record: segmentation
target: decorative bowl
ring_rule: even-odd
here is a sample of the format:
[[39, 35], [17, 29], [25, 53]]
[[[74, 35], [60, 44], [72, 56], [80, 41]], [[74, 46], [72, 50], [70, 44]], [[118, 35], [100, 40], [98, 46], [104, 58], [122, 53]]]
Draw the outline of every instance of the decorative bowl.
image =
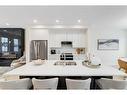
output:
[[36, 65], [40, 65], [45, 63], [45, 60], [38, 59], [36, 60], [31, 61]]
[[82, 64], [83, 65], [89, 68], [96, 69], [96, 68], [100, 68], [101, 64], [94, 64], [87, 62], [83, 61]]

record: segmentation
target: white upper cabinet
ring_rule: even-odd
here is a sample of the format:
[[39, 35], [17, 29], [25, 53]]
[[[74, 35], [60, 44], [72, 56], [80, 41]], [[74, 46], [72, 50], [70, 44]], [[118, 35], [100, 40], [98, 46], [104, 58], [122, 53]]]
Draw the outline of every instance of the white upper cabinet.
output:
[[60, 41], [66, 41], [66, 31], [61, 30], [59, 36], [60, 34], [59, 38], [60, 36]]
[[73, 43], [73, 31], [69, 30], [70, 31], [66, 31], [66, 41], [72, 41]]
[[73, 34], [73, 47], [77, 48], [78, 47], [82, 48], [87, 47], [87, 43], [86, 45], [87, 41], [87, 36], [85, 31], [79, 30], [81, 31], [74, 31]]
[[50, 31], [49, 34], [49, 47], [61, 47], [60, 36], [61, 36], [59, 32], [57, 31]]
[[[73, 32], [67, 29], [63, 30], [64, 29], [60, 30], [59, 31], [59, 36], [58, 36], [60, 39], [60, 41], [73, 41], [72, 35], [74, 34], [72, 34]], [[56, 33], [56, 35], [57, 35], [57, 34]]]
[[87, 37], [86, 39], [87, 34], [86, 36], [86, 31], [83, 29], [52, 29], [51, 31], [50, 29], [49, 36], [49, 46], [52, 47], [61, 47], [61, 41], [72, 41], [72, 46], [75, 48], [79, 48], [77, 47], [81, 48], [84, 47], [82, 48], [86, 47]]
[[73, 31], [72, 37], [73, 39], [72, 43], [73, 47], [79, 47], [79, 35], [78, 31]]

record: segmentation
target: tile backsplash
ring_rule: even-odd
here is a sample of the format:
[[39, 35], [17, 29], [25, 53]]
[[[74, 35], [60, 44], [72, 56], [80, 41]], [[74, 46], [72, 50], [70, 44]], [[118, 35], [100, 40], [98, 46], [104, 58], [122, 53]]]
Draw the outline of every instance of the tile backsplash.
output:
[[62, 47], [60, 48], [50, 48], [50, 51], [53, 50], [57, 51], [56, 52], [56, 54], [67, 53], [80, 54], [85, 54], [85, 48], [78, 48], [66, 47]]

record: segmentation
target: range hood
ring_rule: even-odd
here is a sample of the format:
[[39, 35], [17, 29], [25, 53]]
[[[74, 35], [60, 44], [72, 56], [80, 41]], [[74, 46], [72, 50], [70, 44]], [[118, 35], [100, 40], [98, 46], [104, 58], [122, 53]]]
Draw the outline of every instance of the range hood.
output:
[[72, 42], [70, 41], [61, 41], [61, 44], [64, 45], [72, 45]]
[[72, 46], [72, 41], [61, 41], [61, 46], [65, 48], [71, 48]]

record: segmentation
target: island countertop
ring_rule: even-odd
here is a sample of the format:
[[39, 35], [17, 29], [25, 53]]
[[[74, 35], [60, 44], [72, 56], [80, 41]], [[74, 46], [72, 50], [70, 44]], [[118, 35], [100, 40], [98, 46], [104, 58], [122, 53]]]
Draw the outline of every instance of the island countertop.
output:
[[27, 64], [12, 70], [13, 71], [10, 71], [4, 74], [4, 76], [9, 76], [13, 75], [20, 76], [115, 76], [113, 75], [118, 76], [127, 76], [127, 74], [119, 70], [118, 69], [111, 66], [105, 65], [101, 65], [101, 67], [99, 68], [94, 69], [90, 68], [87, 67], [82, 65], [82, 61], [84, 60], [73, 60], [75, 61], [77, 65], [70, 65], [72, 66], [64, 65], [54, 65], [55, 62], [59, 60], [46, 60], [44, 64], [40, 65], [36, 65], [32, 62], [27, 63]]

